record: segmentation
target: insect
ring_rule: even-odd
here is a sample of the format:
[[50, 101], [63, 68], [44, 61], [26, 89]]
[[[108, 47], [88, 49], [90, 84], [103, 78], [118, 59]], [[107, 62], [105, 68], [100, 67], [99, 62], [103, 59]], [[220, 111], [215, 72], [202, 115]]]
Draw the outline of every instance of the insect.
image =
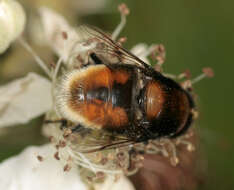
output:
[[166, 77], [161, 73], [157, 71], [137, 57], [123, 48], [106, 34], [98, 29], [92, 29], [88, 27], [81, 27], [89, 37], [86, 43], [96, 43], [95, 47], [89, 50], [87, 55], [88, 59], [80, 68], [74, 69], [63, 75], [59, 86], [57, 90], [58, 94], [56, 99], [59, 113], [61, 114], [65, 121], [70, 121], [75, 124], [73, 131], [79, 131], [84, 128], [87, 129], [105, 131], [118, 136], [125, 137], [120, 141], [114, 141], [108, 144], [102, 146], [99, 150], [126, 144], [145, 142], [152, 139], [157, 139], [162, 137], [173, 138], [184, 134], [192, 123], [194, 104], [193, 99], [187, 90], [183, 89], [178, 83], [171, 79]]

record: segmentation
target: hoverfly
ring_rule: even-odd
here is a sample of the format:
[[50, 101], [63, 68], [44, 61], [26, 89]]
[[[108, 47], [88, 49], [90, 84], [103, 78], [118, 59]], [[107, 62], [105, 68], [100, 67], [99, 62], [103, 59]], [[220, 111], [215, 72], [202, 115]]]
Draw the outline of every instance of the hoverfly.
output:
[[78, 133], [84, 129], [98, 131], [102, 134], [110, 133], [112, 137], [109, 142], [97, 144], [98, 148], [90, 149], [93, 151], [129, 145], [133, 144], [161, 138], [175, 138], [185, 133], [192, 123], [194, 104], [193, 99], [189, 92], [181, 87], [177, 82], [165, 76], [143, 61], [122, 47], [116, 42], [111, 39], [108, 35], [98, 29], [82, 26], [78, 29], [86, 36], [84, 42], [86, 45], [95, 44], [95, 47], [90, 49], [87, 54], [88, 59], [81, 64], [79, 68], [75, 68], [62, 75], [60, 83], [57, 89], [57, 99], [56, 97], [57, 108], [64, 121], [68, 121], [72, 123], [72, 129], [74, 133]]

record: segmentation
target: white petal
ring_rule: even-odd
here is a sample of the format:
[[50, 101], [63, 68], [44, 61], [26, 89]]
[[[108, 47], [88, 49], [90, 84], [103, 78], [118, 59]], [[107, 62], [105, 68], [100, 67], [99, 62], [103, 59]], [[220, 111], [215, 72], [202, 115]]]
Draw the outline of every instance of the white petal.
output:
[[103, 184], [99, 184], [95, 186], [95, 190], [122, 190], [120, 189], [125, 190], [132, 190], [136, 189], [134, 188], [132, 183], [127, 179], [128, 178], [122, 175], [116, 182], [112, 176], [110, 176], [108, 177]]
[[11, 9], [12, 15], [11, 14], [13, 21], [13, 30], [11, 31], [13, 39], [14, 40], [22, 33], [26, 22], [26, 16], [22, 6], [17, 1], [13, 0], [5, 0], [9, 5]]
[[42, 114], [51, 109], [52, 105], [51, 90], [51, 83], [46, 79], [34, 73], [29, 73], [26, 77], [16, 80], [6, 85], [0, 87], [0, 127], [8, 126], [16, 124], [21, 124], [25, 123], [34, 118]]
[[[26, 149], [19, 155], [11, 158], [3, 162], [0, 166], [0, 189], [5, 190], [67, 190], [65, 189], [74, 190], [88, 190], [84, 183], [82, 183], [79, 175], [76, 168], [72, 168], [69, 172], [64, 172], [61, 164], [62, 163], [54, 159], [53, 155], [57, 150], [51, 145], [45, 145], [40, 147], [31, 147]], [[43, 157], [43, 161], [39, 161], [37, 158], [38, 154]]]
[[[43, 6], [40, 10], [41, 19], [43, 27], [45, 38], [46, 38], [48, 43], [57, 54], [58, 56], [63, 57], [64, 61], [66, 62], [71, 51], [74, 45], [79, 39], [79, 38], [76, 32], [67, 22], [63, 17], [54, 11], [48, 8], [44, 7]], [[63, 34], [61, 33], [66, 32], [68, 38], [64, 40]]]
[[131, 49], [131, 52], [142, 60], [146, 63], [149, 64], [150, 62], [147, 57], [148, 56], [149, 46], [147, 44], [143, 43], [140, 43], [136, 45]]
[[0, 53], [4, 52], [11, 42], [17, 38], [22, 32], [24, 28], [26, 19], [25, 13], [22, 7], [17, 1], [13, 0], [1, 0], [0, 3]]
[[0, 53], [3, 53], [9, 46], [11, 42], [11, 37], [9, 32], [9, 28], [7, 27], [7, 23], [1, 19], [0, 20], [0, 45], [1, 43], [0, 48]]
[[[65, 189], [74, 190], [89, 190], [90, 188], [83, 183], [79, 174], [78, 168], [72, 167], [70, 171], [66, 172], [63, 171], [63, 166], [60, 161], [55, 160], [53, 154], [57, 151], [52, 145], [48, 144], [40, 147], [30, 147], [25, 150], [19, 155], [11, 158], [7, 160], [0, 164], [0, 189], [9, 190], [67, 190]], [[133, 186], [130, 182], [126, 177], [122, 176], [118, 181], [114, 182], [112, 177], [107, 178], [104, 183], [96, 185], [94, 190], [117, 190], [121, 189], [128, 190], [134, 190]], [[43, 161], [39, 161], [36, 156], [42, 156]]]

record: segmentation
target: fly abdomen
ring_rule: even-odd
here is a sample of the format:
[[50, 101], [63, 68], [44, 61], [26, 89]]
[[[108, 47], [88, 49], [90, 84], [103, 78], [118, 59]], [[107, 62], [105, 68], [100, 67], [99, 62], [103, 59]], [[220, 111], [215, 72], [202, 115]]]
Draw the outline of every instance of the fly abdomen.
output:
[[96, 99], [102, 101], [104, 103], [109, 101], [110, 94], [110, 90], [108, 88], [104, 87], [99, 87], [101, 88], [93, 89], [88, 91], [86, 97], [87, 97], [87, 101], [90, 102], [92, 102], [93, 99]]
[[119, 68], [111, 69], [103, 65], [95, 65], [77, 71], [72, 75], [68, 77], [69, 82], [65, 85], [66, 89], [65, 104], [61, 108], [67, 110], [61, 113], [65, 113], [65, 117], [75, 122], [79, 122], [88, 127], [93, 128], [104, 128], [118, 131], [129, 125], [130, 121], [129, 120], [129, 111], [131, 110], [132, 102], [132, 96], [133, 82], [131, 74], [131, 71], [124, 68]]

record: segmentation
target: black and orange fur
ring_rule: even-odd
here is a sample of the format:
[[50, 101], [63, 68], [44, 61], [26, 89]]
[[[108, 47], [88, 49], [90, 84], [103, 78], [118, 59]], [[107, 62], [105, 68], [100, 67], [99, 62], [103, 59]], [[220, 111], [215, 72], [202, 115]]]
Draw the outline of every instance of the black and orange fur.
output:
[[[164, 76], [132, 54], [114, 42], [103, 33], [99, 31], [94, 31], [99, 34], [92, 34], [108, 48], [107, 52], [103, 50], [99, 52], [94, 50], [89, 53], [90, 63], [84, 67], [76, 70], [66, 76], [64, 82], [62, 82], [62, 88], [59, 101], [60, 107], [60, 111], [64, 118], [78, 124], [85, 128], [90, 128], [98, 130], [104, 130], [123, 135], [132, 142], [144, 142], [148, 140], [163, 137], [173, 138], [182, 134], [188, 129], [192, 121], [194, 105], [193, 100], [189, 93], [173, 80]], [[117, 58], [118, 62], [112, 63], [105, 58], [105, 53], [109, 53]], [[125, 64], [125, 59], [130, 63], [135, 62], [135, 64]]]

